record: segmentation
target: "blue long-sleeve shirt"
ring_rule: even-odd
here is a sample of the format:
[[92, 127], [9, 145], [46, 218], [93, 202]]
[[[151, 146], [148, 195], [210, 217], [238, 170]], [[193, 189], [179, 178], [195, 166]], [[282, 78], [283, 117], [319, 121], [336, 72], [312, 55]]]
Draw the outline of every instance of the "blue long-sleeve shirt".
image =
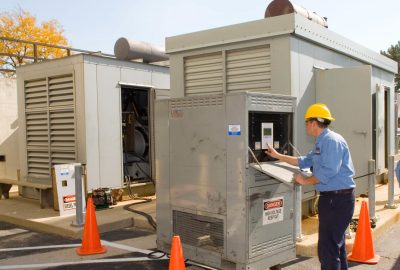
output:
[[312, 151], [311, 151], [305, 156], [298, 157], [298, 166], [302, 169], [313, 167], [313, 174], [319, 181], [319, 183], [315, 185], [316, 191], [329, 191], [353, 188], [355, 187], [355, 183], [353, 179], [354, 173], [354, 169], [348, 145], [342, 136], [326, 128], [317, 138]]

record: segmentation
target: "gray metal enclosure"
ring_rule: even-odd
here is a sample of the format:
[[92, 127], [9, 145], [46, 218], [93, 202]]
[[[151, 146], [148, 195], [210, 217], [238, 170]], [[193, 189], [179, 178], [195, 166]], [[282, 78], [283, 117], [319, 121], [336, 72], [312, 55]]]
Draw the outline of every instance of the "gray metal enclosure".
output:
[[297, 98], [293, 143], [299, 150], [301, 154], [305, 154], [312, 148], [313, 140], [306, 135], [303, 117], [308, 106], [316, 102], [326, 103], [336, 119], [331, 126], [333, 130], [342, 134], [349, 144], [356, 171], [357, 194], [367, 193], [368, 160], [376, 160], [376, 176], [387, 173], [387, 156], [394, 154], [394, 76], [397, 72], [396, 62], [361, 46], [300, 15], [294, 13], [285, 15], [167, 38], [166, 43], [167, 52], [170, 56], [171, 78], [171, 97], [193, 96], [201, 94], [208, 95], [245, 91], [262, 92], [293, 96]]
[[[295, 240], [293, 228], [294, 197], [291, 171], [285, 183], [262, 173], [250, 166], [248, 148], [251, 131], [250, 115], [259, 114], [267, 121], [278, 115], [286, 116], [286, 124], [290, 127], [292, 123], [295, 101], [293, 97], [244, 92], [208, 96], [200, 95], [156, 102], [156, 158], [158, 166], [157, 177], [157, 240], [158, 248], [166, 252], [170, 251], [170, 240], [173, 234], [180, 236], [183, 243], [185, 258], [223, 269], [255, 269], [259, 270], [285, 262], [295, 257]], [[282, 168], [282, 170], [291, 170], [291, 168]]]
[[[263, 269], [283, 262], [294, 257], [293, 214], [300, 216], [299, 209], [293, 209], [293, 193], [291, 187], [276, 180], [286, 174], [289, 181], [295, 168], [284, 168], [280, 171], [282, 164], [267, 162], [262, 164], [262, 169], [268, 164], [268, 176], [260, 172], [249, 157], [248, 148], [263, 154], [263, 143], [252, 135], [265, 129], [260, 137], [270, 141], [274, 148], [283, 153], [293, 154], [287, 145], [294, 144], [301, 154], [309, 152], [314, 142], [312, 138], [307, 137], [304, 125], [304, 115], [309, 105], [318, 102], [326, 103], [336, 119], [330, 127], [344, 136], [349, 145], [355, 168], [356, 194], [368, 193], [369, 160], [376, 160], [376, 169], [371, 173], [380, 176], [387, 172], [387, 155], [394, 154], [394, 76], [397, 71], [396, 62], [363, 47], [298, 14], [295, 13], [167, 38], [166, 49], [170, 56], [171, 84], [171, 101], [157, 102], [156, 111], [157, 229], [157, 242], [160, 249], [168, 252], [172, 234], [181, 235], [186, 258], [223, 269]], [[265, 111], [270, 117], [275, 112], [291, 112], [290, 125], [275, 130], [276, 123], [269, 118], [261, 121], [250, 120], [252, 111]], [[265, 208], [271, 198], [274, 204], [282, 198], [285, 206], [283, 218], [275, 223], [269, 224], [265, 217], [269, 215]], [[303, 214], [307, 215], [309, 211], [305, 209], [316, 196], [315, 190], [311, 187], [303, 189]], [[238, 132], [237, 136], [231, 136], [230, 132]]]
[[[136, 62], [122, 61], [110, 58], [91, 55], [75, 55], [73, 56], [25, 66], [17, 68], [18, 91], [20, 159], [20, 177], [29, 181], [51, 184], [51, 169], [55, 164], [72, 163], [76, 162], [86, 164], [87, 172], [87, 191], [98, 188], [119, 188], [127, 184], [126, 174], [134, 175], [132, 167], [126, 168], [125, 147], [135, 150], [142, 155], [146, 154], [146, 179], [151, 180], [153, 168], [154, 148], [150, 142], [153, 125], [153, 101], [163, 95], [168, 96], [169, 82], [169, 69], [166, 67]], [[137, 98], [131, 97], [131, 102], [141, 103], [146, 116], [146, 139], [143, 131], [129, 124], [127, 119], [132, 118], [133, 110], [125, 102], [134, 90], [141, 95]], [[24, 194], [28, 197], [35, 197], [34, 190], [24, 188]], [[132, 137], [143, 144], [139, 146], [126, 140]], [[139, 177], [144, 178], [140, 173], [136, 173]], [[125, 146], [130, 143], [134, 146]], [[132, 157], [129, 162], [133, 164]]]

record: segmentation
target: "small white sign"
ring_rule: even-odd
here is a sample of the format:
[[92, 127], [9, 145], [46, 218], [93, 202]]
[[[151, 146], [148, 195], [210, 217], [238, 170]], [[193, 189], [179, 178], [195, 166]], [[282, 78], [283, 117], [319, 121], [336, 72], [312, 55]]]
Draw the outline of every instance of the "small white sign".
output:
[[231, 136], [240, 136], [241, 134], [241, 126], [239, 125], [228, 125], [228, 135]]
[[278, 222], [283, 221], [284, 207], [284, 198], [282, 197], [275, 197], [277, 198], [266, 199], [268, 200], [263, 200], [263, 225], [266, 225]]

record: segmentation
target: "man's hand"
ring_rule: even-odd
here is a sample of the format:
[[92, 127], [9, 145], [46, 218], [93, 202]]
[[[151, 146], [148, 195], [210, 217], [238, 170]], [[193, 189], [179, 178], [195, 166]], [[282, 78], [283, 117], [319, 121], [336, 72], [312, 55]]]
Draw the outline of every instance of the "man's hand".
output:
[[264, 152], [269, 156], [273, 158], [278, 159], [279, 159], [280, 155], [275, 149], [268, 144], [267, 145], [268, 149]]
[[318, 179], [313, 175], [309, 177], [306, 176], [299, 172], [299, 173], [294, 174], [294, 178], [295, 182], [301, 185], [312, 185], [320, 183]]
[[296, 173], [295, 175], [294, 173], [294, 178], [295, 182], [301, 185], [306, 185], [306, 178], [300, 173]]

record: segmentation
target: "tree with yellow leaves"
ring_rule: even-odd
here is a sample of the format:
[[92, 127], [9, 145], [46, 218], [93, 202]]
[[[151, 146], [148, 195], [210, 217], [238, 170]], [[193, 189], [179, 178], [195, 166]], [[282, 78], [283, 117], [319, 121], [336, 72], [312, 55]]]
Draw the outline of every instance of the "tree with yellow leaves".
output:
[[[60, 24], [55, 20], [44, 22], [38, 24], [36, 17], [30, 14], [30, 13], [21, 9], [13, 12], [6, 12], [0, 13], [0, 39], [0, 54], [0, 68], [13, 70], [18, 66], [33, 62], [35, 55], [34, 44], [25, 43], [20, 41], [24, 41], [40, 43], [36, 45], [36, 57], [41, 60], [62, 57], [67, 55], [66, 50], [57, 48], [44, 46], [44, 44], [63, 46], [68, 46], [68, 41], [63, 35], [64, 30]], [[13, 75], [13, 73], [6, 72], [2, 74], [8, 76]]]

